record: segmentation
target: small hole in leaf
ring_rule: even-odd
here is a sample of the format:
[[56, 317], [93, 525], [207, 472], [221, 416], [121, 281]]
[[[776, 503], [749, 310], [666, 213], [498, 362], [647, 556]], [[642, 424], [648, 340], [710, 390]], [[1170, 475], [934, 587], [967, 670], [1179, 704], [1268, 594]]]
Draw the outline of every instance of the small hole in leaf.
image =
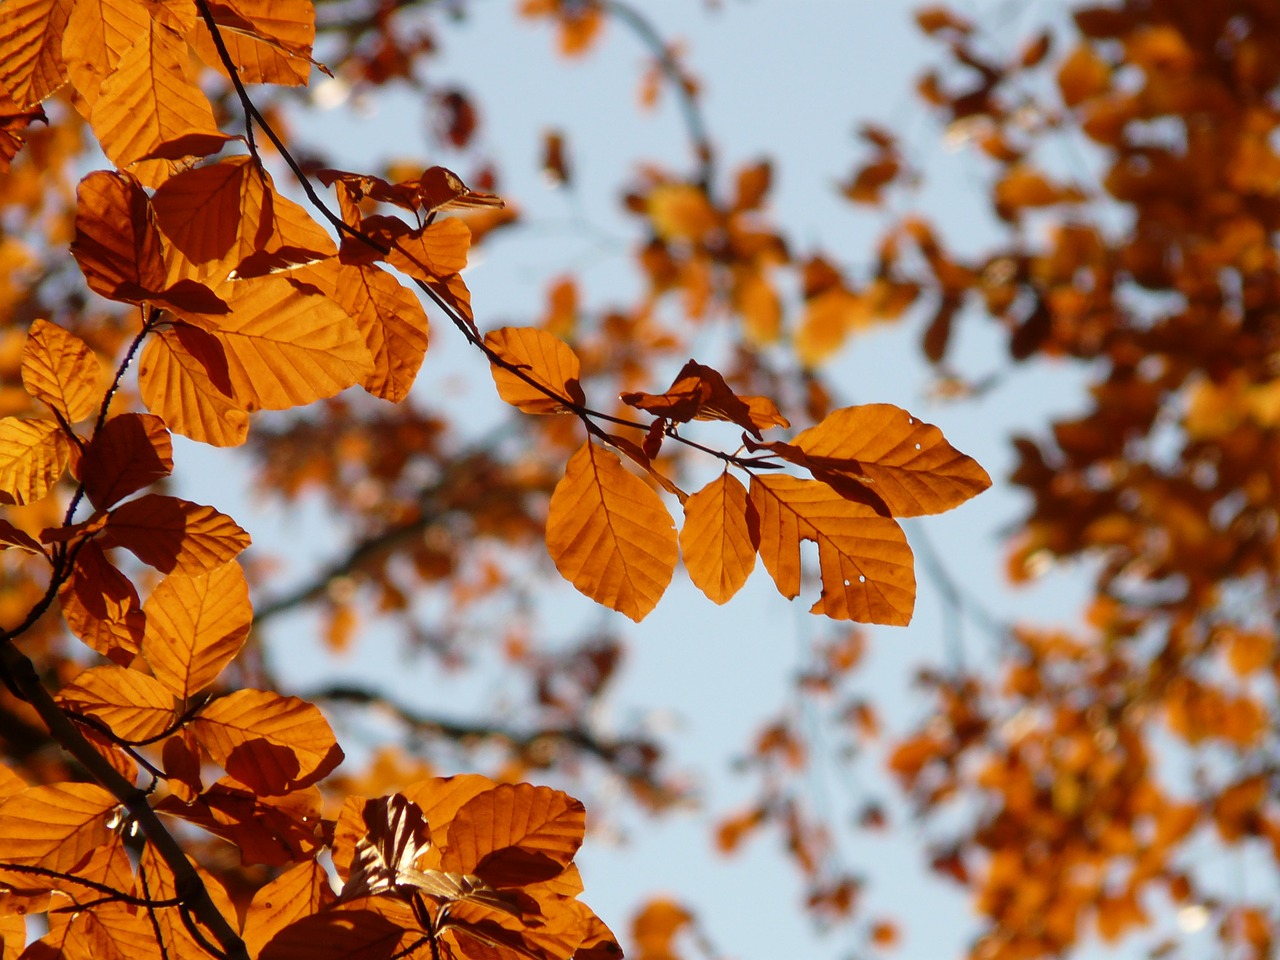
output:
[[848, 587], [849, 585], [850, 587], [850, 582], [847, 578], [844, 581], [844, 586]]
[[921, 449], [921, 444], [916, 442], [915, 447], [917, 451]]
[[859, 578], [859, 582], [861, 583], [865, 583], [866, 579], [865, 575], [860, 575]]

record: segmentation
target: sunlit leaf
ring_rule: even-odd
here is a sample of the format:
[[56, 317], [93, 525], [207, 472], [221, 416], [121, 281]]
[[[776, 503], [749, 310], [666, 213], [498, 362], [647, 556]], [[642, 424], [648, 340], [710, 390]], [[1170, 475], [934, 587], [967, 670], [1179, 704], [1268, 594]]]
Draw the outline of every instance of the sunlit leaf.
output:
[[774, 403], [766, 397], [756, 396], [739, 397], [728, 385], [718, 371], [690, 359], [683, 367], [666, 393], [659, 395], [643, 393], [625, 393], [620, 396], [623, 402], [678, 423], [693, 420], [721, 420], [736, 423], [758, 438], [761, 430], [774, 426], [789, 426], [789, 421], [782, 417]]
[[190, 729], [213, 760], [237, 780], [263, 795], [277, 795], [303, 788], [324, 777], [342, 761], [342, 755], [328, 722], [314, 705], [302, 700], [266, 691], [241, 690], [207, 704], [190, 724]]
[[99, 785], [84, 783], [58, 783], [32, 787], [0, 803], [0, 861], [18, 864], [36, 865], [64, 872], [72, 870], [82, 858], [106, 842], [111, 832], [108, 826], [109, 817], [120, 801]]
[[976, 461], [951, 447], [937, 427], [917, 420], [908, 412], [890, 404], [871, 404], [837, 409], [817, 425], [800, 433], [792, 443], [826, 468], [866, 484], [886, 503], [894, 516], [905, 517], [939, 513], [955, 507], [991, 486], [989, 475]]
[[654, 607], [670, 581], [678, 554], [677, 537], [670, 515], [655, 492], [623, 467], [617, 455], [588, 440], [572, 457], [551, 498], [547, 524], [547, 547], [560, 573], [585, 595], [638, 621]]
[[248, 635], [253, 616], [248, 587], [239, 563], [232, 561], [200, 576], [173, 572], [158, 584], [143, 607], [148, 622], [141, 649], [155, 676], [180, 698], [186, 699], [206, 688], [236, 656]]
[[385, 259], [389, 264], [407, 275], [423, 281], [459, 273], [466, 266], [471, 234], [467, 225], [457, 218], [447, 218], [394, 239], [392, 249]]
[[405, 929], [376, 913], [365, 910], [343, 910], [306, 916], [278, 931], [262, 950], [258, 960], [388, 960], [399, 952], [403, 945], [412, 943], [423, 935]]
[[723, 604], [741, 589], [754, 567], [759, 539], [758, 519], [745, 487], [732, 475], [724, 473], [689, 498], [684, 505], [685, 520], [679, 538], [685, 566], [694, 584], [715, 603]]
[[249, 424], [247, 408], [233, 395], [225, 348], [216, 337], [196, 327], [181, 324], [158, 332], [149, 339], [139, 361], [139, 389], [143, 402], [174, 431], [191, 439], [217, 446], [237, 446], [246, 440]]
[[212, 571], [232, 559], [249, 544], [249, 536], [234, 521], [210, 507], [198, 505], [178, 498], [154, 494], [149, 494], [121, 505], [111, 512], [101, 539], [104, 545], [126, 547], [145, 563], [163, 572], [176, 570], [195, 576]]
[[32, 396], [42, 401], [72, 424], [87, 418], [96, 410], [100, 399], [99, 383], [101, 368], [96, 356], [82, 340], [59, 326], [43, 319], [37, 319], [30, 327], [23, 355], [22, 372], [23, 384]]
[[[217, 0], [209, 4], [211, 13], [241, 80], [246, 83], [265, 83], [296, 86], [307, 83], [311, 65], [310, 56], [315, 34], [315, 13], [311, 0], [299, 0], [286, 4], [273, 0]], [[201, 21], [191, 41], [203, 59], [221, 71], [224, 67], [206, 25]]]
[[800, 542], [808, 539], [818, 545], [822, 595], [810, 610], [837, 619], [902, 626], [909, 622], [914, 604], [915, 588], [912, 553], [896, 521], [877, 515], [871, 507], [844, 498], [823, 483], [786, 476], [754, 475], [749, 493], [760, 520], [760, 556], [780, 592], [790, 599], [798, 595], [801, 582]]
[[71, 0], [6, 0], [0, 25], [0, 85], [20, 107], [31, 106], [49, 97], [67, 78], [62, 52], [62, 39], [72, 5]]
[[134, 670], [116, 666], [102, 666], [88, 669], [79, 674], [59, 691], [57, 697], [60, 703], [83, 716], [92, 717], [109, 727], [115, 736], [135, 742], [154, 737], [174, 724], [176, 717], [173, 693], [156, 679]]
[[572, 408], [558, 397], [578, 406], [586, 403], [580, 383], [580, 360], [571, 348], [560, 339], [545, 331], [527, 327], [504, 327], [486, 334], [485, 344], [505, 361], [520, 370], [521, 376], [496, 364], [491, 364], [491, 370], [499, 395], [503, 400], [527, 413], [544, 414], [572, 412]]
[[119, 172], [95, 171], [84, 178], [77, 188], [76, 233], [71, 249], [91, 289], [109, 299], [136, 302], [145, 299], [148, 293], [162, 290], [166, 284], [162, 239], [152, 220], [149, 200], [136, 178]]
[[245, 916], [243, 937], [250, 956], [257, 956], [264, 945], [282, 929], [305, 916], [315, 914], [334, 899], [327, 873], [314, 859], [295, 865], [256, 891]]
[[502, 784], [474, 798], [460, 808], [450, 822], [442, 865], [445, 869], [474, 874], [496, 887], [526, 885], [555, 877], [569, 865], [581, 844], [585, 825], [585, 809], [579, 801], [559, 791], [529, 784]]
[[50, 492], [67, 468], [71, 454], [69, 441], [56, 422], [49, 420], [33, 420], [7, 417], [0, 420], [0, 503], [25, 504], [40, 500]]

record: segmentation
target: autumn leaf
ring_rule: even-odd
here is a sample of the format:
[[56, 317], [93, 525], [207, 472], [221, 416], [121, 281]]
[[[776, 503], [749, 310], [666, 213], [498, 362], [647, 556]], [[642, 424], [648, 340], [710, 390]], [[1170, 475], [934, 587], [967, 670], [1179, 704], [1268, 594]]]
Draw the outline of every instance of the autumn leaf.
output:
[[789, 421], [782, 417], [774, 403], [766, 397], [756, 396], [738, 397], [717, 371], [690, 359], [683, 367], [667, 392], [661, 395], [642, 393], [623, 393], [620, 398], [627, 404], [676, 422], [686, 422], [693, 419], [729, 421], [738, 424], [759, 439], [761, 430], [774, 426], [790, 426]]
[[217, 446], [235, 446], [245, 442], [250, 419], [246, 406], [235, 397], [230, 379], [226, 349], [217, 337], [197, 327], [186, 324], [176, 324], [155, 333], [144, 348], [139, 363], [138, 383], [142, 400], [151, 411], [161, 417], [172, 430], [191, 439]]
[[0, 550], [15, 549], [48, 557], [42, 545], [33, 537], [15, 526], [7, 520], [0, 519]]
[[588, 440], [570, 459], [565, 474], [552, 493], [547, 522], [547, 547], [560, 573], [585, 595], [638, 621], [651, 612], [670, 581], [678, 554], [677, 537], [669, 514], [654, 490], [625, 469], [616, 455]]
[[485, 344], [505, 362], [519, 369], [532, 383], [496, 363], [491, 363], [490, 369], [500, 397], [508, 403], [527, 413], [536, 414], [568, 413], [575, 411], [569, 404], [585, 405], [585, 397], [580, 384], [580, 360], [567, 344], [548, 332], [528, 327], [503, 327], [485, 335]]
[[72, 4], [66, 0], [9, 0], [5, 3], [3, 29], [0, 33], [0, 85], [20, 107], [32, 106], [48, 97], [67, 80], [66, 66], [62, 54], [62, 39]]
[[136, 178], [120, 172], [95, 171], [84, 178], [77, 187], [76, 234], [71, 250], [91, 289], [109, 299], [137, 303], [166, 286], [163, 240], [153, 221], [149, 199]]
[[450, 822], [442, 863], [443, 868], [477, 876], [496, 887], [516, 887], [551, 879], [568, 867], [581, 844], [585, 825], [585, 809], [580, 802], [559, 791], [529, 784], [502, 784], [474, 798], [460, 808]]
[[[184, 784], [156, 805], [157, 811], [177, 817], [233, 844], [238, 849], [241, 863], [280, 867], [312, 857], [324, 841], [319, 788], [312, 786], [281, 796], [261, 796], [227, 776], [203, 790], [196, 788], [188, 797], [180, 795]], [[166, 754], [165, 771], [172, 789], [180, 751], [176, 748]], [[335, 898], [325, 879], [323, 902], [331, 902]], [[165, 741], [166, 746], [179, 741], [176, 736]], [[194, 764], [199, 767], [198, 751]]]
[[210, 507], [163, 495], [149, 494], [119, 506], [110, 513], [100, 540], [104, 546], [121, 546], [129, 550], [145, 563], [163, 572], [178, 571], [195, 576], [214, 570], [239, 554], [250, 543], [248, 534], [229, 518]]
[[163, 421], [159, 417], [142, 414], [125, 413], [106, 421], [86, 447], [80, 466], [80, 475], [91, 503], [100, 509], [109, 508], [125, 497], [168, 476], [173, 468], [171, 439]]
[[54, 323], [38, 318], [30, 327], [23, 354], [22, 379], [27, 392], [43, 402], [70, 424], [86, 419], [97, 409], [100, 395], [99, 384], [101, 369], [96, 356], [82, 340]]
[[189, 728], [210, 757], [234, 778], [260, 794], [279, 795], [303, 788], [323, 778], [341, 762], [343, 757], [327, 721], [315, 706], [302, 700], [270, 691], [241, 690], [211, 702], [189, 723]]
[[245, 916], [243, 937], [250, 956], [258, 956], [264, 945], [282, 929], [303, 917], [317, 913], [335, 899], [327, 874], [322, 866], [313, 859], [296, 864], [256, 890]]
[[684, 563], [694, 584], [715, 603], [723, 604], [741, 589], [754, 567], [759, 540], [759, 521], [746, 489], [736, 478], [727, 473], [723, 473], [684, 503], [685, 520], [679, 538]]
[[817, 425], [798, 434], [792, 443], [810, 458], [806, 464], [863, 483], [885, 503], [894, 516], [906, 517], [940, 513], [955, 507], [988, 488], [992, 482], [986, 472], [976, 461], [951, 447], [938, 427], [919, 421], [903, 409], [889, 404], [873, 404], [836, 409]]
[[263, 948], [258, 960], [391, 960], [403, 945], [415, 942], [422, 935], [408, 930], [378, 914], [368, 910], [340, 910], [306, 916], [279, 930]]
[[127, 741], [137, 742], [158, 736], [176, 722], [174, 694], [156, 679], [138, 671], [118, 666], [99, 666], [83, 671], [59, 691], [57, 697], [60, 704], [83, 716], [90, 717], [108, 726], [114, 735]]
[[107, 841], [109, 835], [108, 818], [119, 802], [114, 796], [98, 785], [85, 783], [57, 783], [31, 787], [0, 802], [0, 861], [16, 864], [35, 865], [63, 872], [72, 871], [82, 859]]
[[156, 18], [139, 38], [123, 52], [113, 71], [103, 79], [89, 119], [107, 157], [120, 168], [147, 159], [178, 160], [188, 156], [202, 156], [218, 151], [229, 137], [218, 130], [209, 101], [192, 77], [185, 40], [173, 29]]
[[145, 620], [139, 595], [132, 582], [108, 561], [98, 541], [90, 540], [81, 544], [75, 556], [75, 562], [70, 575], [58, 594], [63, 614], [72, 633], [97, 652], [121, 665], [127, 665], [139, 651], [145, 627]]
[[248, 587], [239, 563], [234, 560], [198, 577], [176, 570], [158, 584], [143, 607], [147, 623], [141, 649], [156, 678], [184, 701], [209, 686], [238, 653], [249, 633], [252, 616]]
[[[286, 4], [268, 0], [216, 0], [209, 4], [210, 12], [242, 82], [296, 86], [306, 84], [310, 75], [312, 46], [315, 36], [315, 13], [312, 0], [299, 0]], [[218, 69], [225, 69], [207, 26], [202, 19], [190, 41], [204, 61]]]
[[807, 539], [818, 544], [822, 594], [810, 610], [836, 619], [904, 626], [910, 621], [915, 594], [912, 553], [898, 524], [892, 519], [878, 516], [872, 508], [846, 499], [823, 483], [786, 476], [753, 476], [749, 495], [758, 515], [760, 527], [760, 556], [780, 592], [790, 599], [798, 595], [801, 581], [800, 542]]
[[387, 263], [408, 275], [424, 282], [458, 273], [466, 266], [471, 234], [467, 225], [457, 218], [449, 218], [393, 238], [391, 251], [386, 257]]
[[71, 454], [69, 441], [57, 423], [51, 420], [35, 420], [7, 417], [0, 420], [0, 503], [23, 505], [37, 501], [48, 495], [67, 468]]

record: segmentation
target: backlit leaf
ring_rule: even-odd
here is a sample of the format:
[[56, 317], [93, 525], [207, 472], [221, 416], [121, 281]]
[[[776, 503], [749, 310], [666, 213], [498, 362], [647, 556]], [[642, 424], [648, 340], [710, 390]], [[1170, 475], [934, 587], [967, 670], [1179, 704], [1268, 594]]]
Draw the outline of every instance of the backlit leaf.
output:
[[0, 503], [25, 504], [40, 500], [49, 493], [65, 471], [70, 459], [70, 443], [58, 424], [51, 420], [36, 420], [7, 417], [0, 420]]
[[685, 566], [694, 584], [715, 603], [723, 604], [741, 589], [754, 567], [759, 539], [758, 519], [745, 487], [732, 475], [724, 473], [689, 498], [684, 505], [685, 520], [679, 538]]
[[326, 872], [314, 859], [295, 865], [256, 891], [245, 915], [243, 938], [251, 956], [257, 956], [262, 947], [283, 928], [305, 916], [314, 914], [335, 899]]
[[105, 843], [110, 835], [107, 819], [120, 802], [101, 786], [85, 783], [59, 783], [32, 787], [0, 803], [0, 861], [17, 864], [36, 865], [67, 873], [93, 850]]
[[122, 56], [149, 28], [152, 16], [146, 6], [134, 0], [75, 0], [63, 36], [62, 52], [72, 84], [85, 102], [83, 109], [91, 110], [103, 81], [118, 65]]
[[115, 70], [103, 80], [91, 113], [91, 123], [106, 155], [120, 168], [144, 159], [176, 160], [188, 156], [203, 156], [218, 150], [229, 137], [218, 130], [208, 98], [193, 81], [184, 38], [158, 20], [153, 20], [148, 31], [123, 53]]
[[[260, 796], [228, 776], [183, 800], [176, 791], [156, 805], [157, 811], [178, 817], [226, 840], [237, 848], [242, 863], [280, 867], [312, 857], [322, 843], [321, 797], [318, 788], [313, 786], [278, 797]], [[335, 899], [325, 880], [324, 891], [326, 903]], [[166, 751], [166, 771], [173, 785], [173, 769], [168, 763], [169, 755]], [[179, 739], [175, 737], [165, 741], [166, 747]], [[176, 760], [180, 748], [175, 747], [173, 753]]]
[[569, 865], [581, 844], [585, 827], [585, 809], [578, 800], [551, 788], [522, 783], [500, 785], [477, 796], [461, 807], [451, 820], [441, 864], [444, 869], [475, 875], [496, 887], [525, 885], [549, 879], [559, 874]]
[[67, 78], [62, 52], [62, 37], [72, 5], [71, 0], [6, 0], [0, 20], [0, 85], [21, 108], [31, 106], [49, 97]]
[[168, 476], [173, 469], [172, 446], [169, 433], [160, 417], [143, 414], [126, 413], [106, 421], [87, 446], [80, 467], [80, 475], [91, 503], [102, 510], [108, 508], [127, 496]]
[[810, 610], [837, 619], [902, 626], [909, 622], [914, 604], [915, 590], [912, 553], [896, 521], [878, 515], [871, 507], [848, 500], [823, 483], [786, 476], [753, 476], [749, 495], [760, 519], [760, 555], [781, 594], [791, 599], [798, 595], [801, 582], [800, 541], [809, 539], [818, 545], [822, 595]]
[[[838, 409], [826, 417], [821, 423], [800, 433], [792, 443], [835, 472], [848, 476], [870, 487], [887, 504], [894, 516], [905, 517], [939, 513], [953, 508], [988, 488], [992, 481], [978, 462], [954, 449], [936, 426], [921, 422], [906, 411], [890, 404], [872, 404]], [[856, 461], [844, 467], [837, 461]]]
[[389, 264], [407, 275], [423, 281], [459, 273], [466, 266], [471, 237], [470, 229], [459, 218], [448, 218], [395, 238], [386, 260]]
[[388, 960], [401, 949], [403, 940], [409, 945], [423, 934], [405, 929], [376, 913], [366, 910], [340, 910], [306, 916], [281, 929], [263, 948], [258, 960]]
[[72, 632], [90, 647], [118, 664], [127, 665], [139, 651], [145, 627], [142, 605], [134, 584], [109, 562], [98, 543], [91, 540], [80, 545], [70, 577], [58, 593], [64, 617]]
[[83, 716], [91, 717], [108, 726], [115, 736], [134, 742], [155, 737], [175, 723], [175, 706], [173, 693], [156, 679], [138, 671], [118, 666], [101, 666], [84, 670], [58, 692], [57, 699], [64, 706]]
[[[572, 408], [554, 397], [561, 397], [573, 404], [585, 405], [585, 396], [579, 383], [580, 359], [566, 343], [546, 331], [528, 327], [505, 327], [488, 333], [484, 342], [501, 358], [519, 369], [532, 383], [514, 373], [495, 364], [491, 364], [491, 370], [499, 395], [503, 400], [527, 413], [544, 414], [572, 412]], [[547, 388], [551, 396], [539, 389], [534, 383]]]
[[328, 397], [362, 381], [373, 369], [373, 361], [360, 330], [352, 318], [318, 288], [288, 274], [228, 283], [219, 288], [232, 308], [230, 314], [219, 319], [214, 333], [225, 349], [235, 399], [250, 409], [285, 409]]
[[195, 576], [214, 570], [239, 554], [250, 542], [249, 535], [229, 518], [211, 507], [198, 505], [178, 498], [154, 494], [149, 494], [116, 507], [109, 516], [101, 539], [104, 545], [126, 547], [145, 563], [163, 572], [176, 570]]
[[100, 398], [99, 383], [101, 368], [97, 358], [84, 342], [59, 326], [43, 319], [37, 319], [30, 327], [23, 355], [22, 372], [23, 384], [31, 395], [45, 403], [71, 424], [89, 417], [96, 409]]
[[789, 426], [789, 421], [782, 417], [774, 403], [766, 397], [754, 396], [740, 397], [735, 394], [718, 371], [692, 360], [685, 364], [668, 390], [662, 395], [642, 393], [623, 393], [620, 398], [627, 404], [676, 422], [686, 422], [693, 419], [729, 421], [738, 424], [758, 438], [761, 430], [774, 426]]
[[77, 188], [76, 233], [71, 249], [91, 289], [109, 299], [132, 302], [144, 300], [148, 292], [163, 290], [166, 281], [162, 239], [152, 220], [149, 200], [136, 178], [119, 172], [95, 171], [84, 178]]
[[588, 440], [572, 457], [551, 498], [547, 524], [547, 547], [560, 573], [585, 595], [639, 622], [654, 607], [670, 581], [678, 554], [677, 538], [671, 518], [659, 497], [649, 486], [626, 470], [616, 455]]
[[233, 396], [224, 346], [215, 336], [186, 323], [157, 331], [148, 341], [140, 357], [138, 381], [142, 400], [152, 412], [160, 416], [172, 430], [191, 439], [217, 446], [237, 446], [245, 441], [250, 423], [246, 406]]
[[[246, 83], [265, 83], [296, 86], [307, 83], [311, 67], [310, 56], [315, 34], [315, 15], [312, 0], [281, 3], [276, 0], [217, 0], [208, 6], [232, 61], [237, 66], [239, 79]], [[224, 68], [207, 27], [202, 19], [191, 41], [206, 63], [220, 70]]]
[[314, 705], [302, 700], [266, 691], [241, 690], [208, 704], [190, 724], [189, 728], [212, 759], [237, 780], [261, 794], [276, 795], [300, 789], [323, 778], [341, 762], [342, 756], [328, 722]]
[[27, 552], [47, 556], [43, 547], [36, 539], [29, 534], [16, 527], [9, 521], [0, 519], [0, 550], [17, 549]]
[[248, 635], [253, 617], [248, 588], [239, 562], [231, 561], [199, 577], [175, 571], [158, 584], [144, 606], [147, 622], [142, 649], [155, 677], [182, 699], [186, 699], [206, 688], [236, 656]]

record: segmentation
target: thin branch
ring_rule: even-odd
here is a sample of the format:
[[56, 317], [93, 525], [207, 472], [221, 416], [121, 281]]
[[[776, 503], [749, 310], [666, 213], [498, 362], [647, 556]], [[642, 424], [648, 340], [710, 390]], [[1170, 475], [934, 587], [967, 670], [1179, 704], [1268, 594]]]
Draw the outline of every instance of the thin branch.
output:
[[153, 900], [148, 896], [137, 897], [97, 881], [35, 865], [8, 863], [0, 862], [0, 871], [11, 872], [44, 877], [78, 885], [105, 895], [102, 899], [87, 903], [72, 903], [60, 910], [82, 910], [99, 903], [118, 902], [133, 906], [146, 907], [168, 907], [177, 906], [181, 901], [177, 898]]

